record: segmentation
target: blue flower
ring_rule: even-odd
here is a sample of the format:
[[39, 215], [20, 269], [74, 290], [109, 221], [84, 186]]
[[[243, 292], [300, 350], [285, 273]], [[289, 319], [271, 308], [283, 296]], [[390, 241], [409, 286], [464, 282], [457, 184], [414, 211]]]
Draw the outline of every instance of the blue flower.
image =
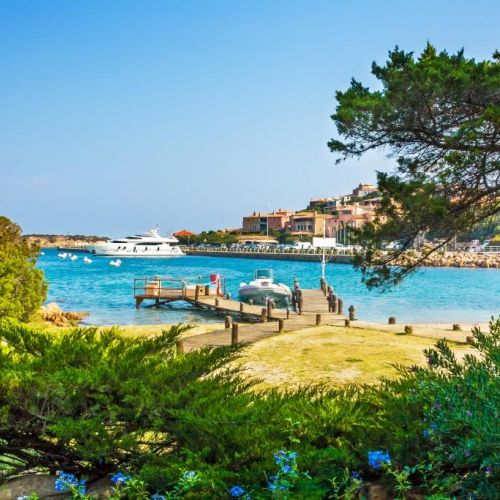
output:
[[282, 466], [281, 470], [284, 474], [288, 474], [292, 471], [292, 467], [290, 465], [286, 464]]
[[155, 493], [150, 498], [150, 500], [166, 500], [166, 497], [162, 495]]
[[358, 471], [353, 471], [351, 475], [351, 480], [354, 480], [363, 481], [363, 479], [361, 475]]
[[268, 490], [269, 488], [272, 492], [273, 491], [277, 489], [277, 485], [275, 483], [269, 482], [268, 485]]
[[188, 471], [184, 473], [182, 477], [185, 479], [191, 479], [195, 477], [196, 475], [196, 471]]
[[84, 494], [86, 489], [86, 481], [82, 479], [78, 480], [76, 476], [72, 474], [61, 471], [58, 477], [55, 481], [55, 490], [59, 492], [67, 491], [73, 488], [77, 488], [78, 492]]
[[236, 485], [230, 489], [230, 495], [233, 497], [240, 497], [244, 495], [245, 494], [245, 490], [240, 486]]
[[121, 485], [126, 483], [131, 479], [130, 475], [123, 474], [122, 472], [119, 472], [112, 476], [111, 480], [114, 484]]
[[422, 436], [426, 439], [428, 439], [430, 435], [430, 433], [429, 429], [424, 429], [422, 432]]
[[379, 469], [385, 464], [390, 464], [391, 462], [389, 454], [387, 451], [385, 452], [381, 450], [377, 450], [373, 451], [368, 451], [368, 462], [371, 467], [375, 469]]

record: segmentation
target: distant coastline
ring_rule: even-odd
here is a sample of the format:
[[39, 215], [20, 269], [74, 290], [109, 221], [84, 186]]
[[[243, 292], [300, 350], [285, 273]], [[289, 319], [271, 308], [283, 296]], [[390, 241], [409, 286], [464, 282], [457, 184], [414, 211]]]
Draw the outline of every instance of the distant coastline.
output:
[[109, 238], [100, 236], [72, 235], [42, 234], [28, 234], [24, 236], [25, 240], [31, 243], [37, 244], [41, 248], [65, 248], [82, 247], [88, 244], [107, 241]]

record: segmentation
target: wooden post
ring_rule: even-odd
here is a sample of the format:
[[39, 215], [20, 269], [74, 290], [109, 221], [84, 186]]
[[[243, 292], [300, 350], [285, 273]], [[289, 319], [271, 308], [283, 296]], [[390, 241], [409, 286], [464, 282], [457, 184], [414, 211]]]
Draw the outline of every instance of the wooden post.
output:
[[467, 336], [466, 339], [467, 344], [472, 344], [474, 340], [474, 337], [472, 336]]
[[219, 307], [219, 299], [217, 298], [215, 298], [215, 306], [218, 307]]
[[345, 321], [345, 327], [350, 327], [350, 320], [348, 319], [343, 320]]
[[266, 322], [267, 318], [267, 310], [266, 308], [262, 308], [261, 311], [261, 321], [262, 323]]
[[233, 345], [233, 346], [238, 344], [238, 331], [239, 325], [238, 323], [234, 323], [232, 324], [231, 339], [231, 345]]
[[202, 285], [196, 285], [195, 288], [195, 301], [198, 302]]
[[280, 318], [279, 320], [278, 318], [278, 333], [281, 333], [283, 331], [284, 327], [284, 320]]
[[325, 295], [326, 295], [326, 289], [327, 287], [325, 279], [321, 278], [320, 281], [320, 288]]
[[183, 354], [184, 352], [184, 340], [182, 339], [178, 339], [176, 342], [176, 346], [177, 354]]
[[355, 306], [353, 305], [352, 304], [349, 308], [349, 319], [352, 321], [356, 319], [355, 316]]
[[405, 335], [406, 334], [413, 334], [413, 326], [409, 325], [406, 325], [404, 328]]
[[267, 302], [267, 317], [270, 318], [271, 318], [272, 314], [273, 304], [271, 299], [268, 299]]
[[340, 298], [338, 298], [337, 301], [337, 313], [340, 315], [344, 314], [343, 313], [343, 300]]
[[301, 315], [302, 315], [303, 303], [303, 294], [301, 289], [299, 288], [300, 289], [296, 289], [297, 305], [298, 314]]
[[286, 311], [286, 319], [290, 319], [290, 308], [287, 308]]
[[240, 313], [243, 313], [244, 311], [244, 303], [242, 302], [240, 302]]
[[141, 297], [136, 297], [136, 309], [139, 309], [143, 301], [143, 298]]
[[205, 285], [205, 295], [208, 296], [209, 296], [210, 292], [210, 288], [209, 285]]
[[388, 324], [391, 325], [395, 325], [396, 323], [396, 318], [394, 317], [389, 317], [388, 320]]
[[230, 329], [232, 326], [232, 317], [230, 316], [225, 316], [225, 329]]
[[226, 298], [227, 300], [231, 300], [231, 294], [229, 292], [226, 294]]
[[316, 314], [316, 326], [320, 325], [321, 323], [321, 314], [317, 313], [319, 314]]
[[452, 329], [454, 331], [461, 331], [461, 327], [460, 324], [453, 324]]

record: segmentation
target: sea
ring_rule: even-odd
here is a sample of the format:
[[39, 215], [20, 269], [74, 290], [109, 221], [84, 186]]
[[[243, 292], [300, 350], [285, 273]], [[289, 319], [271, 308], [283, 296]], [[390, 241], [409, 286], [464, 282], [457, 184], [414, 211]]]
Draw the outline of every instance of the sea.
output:
[[[214, 257], [188, 256], [177, 258], [156, 259], [138, 258], [123, 259], [120, 267], [109, 266], [110, 258], [91, 256], [92, 264], [83, 263], [84, 254], [78, 254], [78, 260], [60, 259], [56, 249], [44, 249], [36, 265], [44, 271], [49, 285], [47, 303], [55, 302], [66, 310], [90, 312], [84, 323], [93, 325], [168, 324], [220, 321], [209, 313], [197, 311], [185, 303], [174, 303], [169, 306], [135, 308], [134, 293], [134, 278], [158, 276], [187, 279], [193, 282], [208, 281], [210, 274], [217, 273], [225, 279], [228, 293], [237, 298], [239, 283], [251, 281], [255, 268], [273, 268], [275, 280], [292, 286], [294, 278], [298, 279], [302, 288], [318, 287], [321, 274], [321, 264], [313, 262], [283, 261]], [[326, 279], [343, 300], [346, 311], [351, 304], [356, 307], [357, 317], [363, 320], [386, 323], [389, 316], [396, 316], [398, 323], [477, 323], [489, 321], [491, 317], [500, 314], [500, 269], [432, 268], [423, 268], [389, 291], [368, 290], [361, 280], [361, 272], [348, 264], [328, 263], [326, 267]]]

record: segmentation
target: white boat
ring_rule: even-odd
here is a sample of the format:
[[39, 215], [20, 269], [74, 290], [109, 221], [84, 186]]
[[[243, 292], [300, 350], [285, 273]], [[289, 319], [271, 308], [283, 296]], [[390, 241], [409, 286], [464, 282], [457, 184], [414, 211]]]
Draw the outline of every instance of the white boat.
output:
[[285, 301], [291, 297], [291, 291], [289, 287], [282, 283], [275, 284], [273, 280], [273, 271], [270, 269], [257, 269], [254, 273], [254, 279], [248, 283], [240, 283], [239, 290], [239, 294], [242, 299], [248, 300], [252, 300], [257, 303], [265, 303], [267, 298], [272, 299], [276, 302]]
[[145, 233], [118, 239], [114, 239], [105, 243], [86, 246], [87, 250], [94, 255], [99, 256], [138, 258], [151, 258], [180, 257], [185, 255], [177, 245], [178, 241], [174, 236], [164, 237], [159, 234], [158, 228], [155, 228]]

